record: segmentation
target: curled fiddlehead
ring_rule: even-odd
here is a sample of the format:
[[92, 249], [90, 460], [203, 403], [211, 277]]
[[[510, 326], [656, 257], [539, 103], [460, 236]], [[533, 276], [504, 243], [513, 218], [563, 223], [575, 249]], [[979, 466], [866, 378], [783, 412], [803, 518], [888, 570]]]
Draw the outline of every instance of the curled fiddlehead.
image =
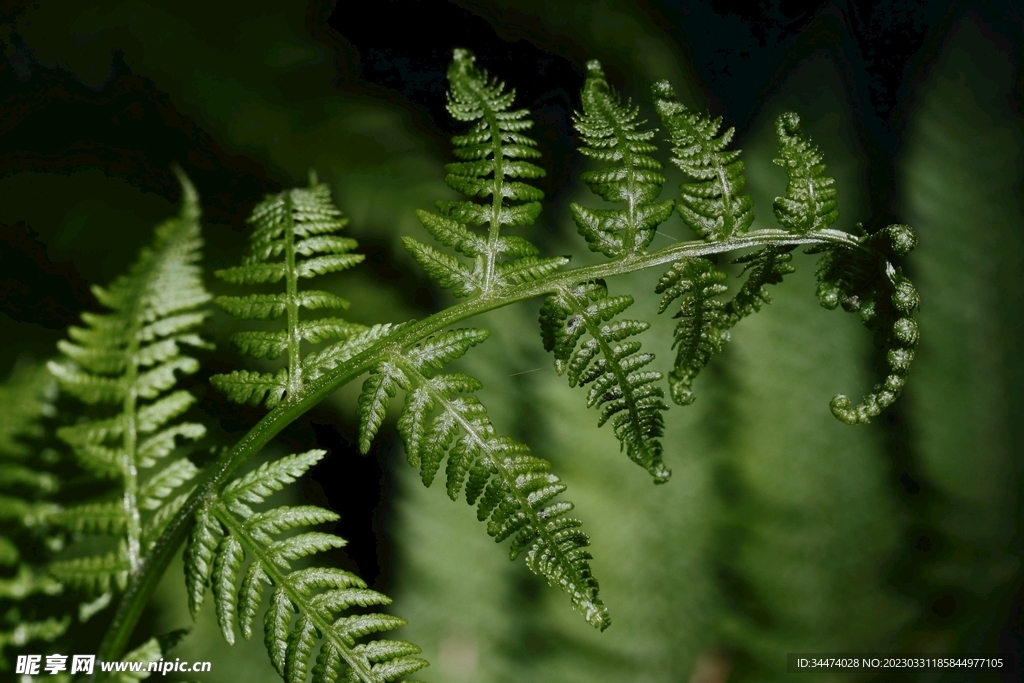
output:
[[[823, 254], [817, 268], [818, 296], [823, 306], [832, 310], [840, 304], [845, 311], [858, 313], [864, 325], [874, 333], [876, 347], [884, 349], [887, 369], [884, 379], [855, 407], [846, 395], [836, 395], [829, 405], [835, 417], [848, 424], [866, 423], [894, 402], [905, 382], [918, 340], [918, 327], [912, 315], [920, 303], [916, 290], [896, 264], [916, 246], [916, 236], [910, 226], [894, 224], [868, 235], [858, 223], [856, 238], [858, 249], [821, 246], [807, 251]], [[787, 112], [779, 118], [776, 128], [780, 154], [776, 162], [786, 169], [789, 179], [786, 196], [775, 199], [775, 212], [780, 224], [793, 232], [807, 233], [828, 228], [837, 216], [833, 179], [824, 175], [823, 155], [801, 132], [799, 115]]]

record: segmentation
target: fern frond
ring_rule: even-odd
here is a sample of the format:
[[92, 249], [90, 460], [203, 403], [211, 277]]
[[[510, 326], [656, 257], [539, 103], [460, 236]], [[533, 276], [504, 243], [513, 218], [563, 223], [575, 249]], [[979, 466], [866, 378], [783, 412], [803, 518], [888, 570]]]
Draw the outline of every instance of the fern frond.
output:
[[345, 340], [326, 347], [318, 351], [309, 354], [303, 361], [303, 372], [308, 381], [312, 381], [330, 370], [335, 368], [373, 345], [383, 338], [396, 333], [411, 323], [386, 323], [372, 326], [354, 334]]
[[401, 353], [395, 353], [374, 367], [359, 397], [361, 423], [360, 446], [366, 453], [387, 408], [400, 387], [408, 393], [398, 424], [411, 465], [420, 467], [423, 483], [429, 487], [446, 456], [446, 488], [450, 499], [456, 500], [464, 488], [467, 503], [477, 505], [478, 520], [487, 522], [487, 532], [498, 542], [511, 538], [510, 558], [514, 559], [525, 552], [527, 567], [564, 591], [590, 624], [602, 630], [611, 623], [589, 565], [589, 539], [580, 529], [580, 521], [563, 516], [573, 508], [572, 503], [552, 500], [566, 489], [545, 460], [532, 456], [525, 445], [497, 434], [482, 403], [472, 393], [482, 388], [478, 380], [463, 374], [439, 374], [443, 367], [486, 339], [486, 330], [458, 329], [436, 335]]
[[731, 337], [730, 330], [743, 318], [760, 310], [761, 306], [772, 301], [768, 286], [780, 283], [785, 275], [792, 273], [792, 247], [767, 246], [732, 262], [743, 264], [747, 278], [733, 297], [725, 302], [718, 297], [726, 292], [726, 274], [708, 259], [698, 258], [676, 263], [660, 278], [655, 291], [663, 295], [658, 312], [664, 313], [673, 302], [682, 297], [679, 309], [675, 316], [679, 321], [674, 332], [673, 346], [677, 351], [673, 369], [669, 374], [670, 393], [674, 402], [680, 405], [688, 405], [694, 402], [692, 383], [714, 355], [720, 353]]
[[661, 164], [649, 155], [658, 149], [651, 141], [657, 131], [639, 129], [645, 122], [638, 118], [639, 110], [628, 101], [623, 103], [618, 95], [608, 84], [599, 61], [593, 60], [587, 63], [587, 76], [582, 94], [583, 113], [574, 115], [574, 124], [584, 144], [579, 150], [585, 156], [614, 165], [583, 173], [581, 178], [593, 192], [606, 201], [626, 204], [624, 209], [590, 209], [575, 203], [571, 204], [572, 213], [580, 233], [587, 241], [590, 249], [610, 257], [618, 257], [643, 251], [651, 243], [658, 225], [670, 217], [674, 204], [672, 200], [654, 204], [666, 180], [660, 173]]
[[[418, 211], [419, 220], [436, 241], [473, 260], [469, 263], [409, 237], [402, 238], [406, 247], [431, 278], [457, 296], [482, 295], [556, 271], [568, 262], [565, 257], [538, 258], [538, 249], [522, 237], [501, 235], [501, 228], [532, 225], [540, 212], [543, 192], [529, 184], [512, 178], [532, 179], [545, 176], [543, 169], [525, 160], [540, 157], [535, 141], [522, 133], [533, 125], [527, 110], [509, 110], [514, 100], [514, 91], [507, 91], [505, 85], [474, 65], [475, 57], [467, 50], [458, 48], [449, 69], [448, 110], [456, 120], [473, 124], [467, 134], [454, 136], [452, 140], [454, 155], [463, 161], [447, 165], [446, 183], [453, 189], [469, 197], [490, 198], [489, 204], [466, 201], [436, 203], [440, 214]], [[487, 234], [480, 234], [468, 227], [487, 225]]]
[[193, 613], [199, 608], [206, 585], [212, 586], [218, 622], [227, 642], [234, 644], [236, 621], [245, 639], [252, 637], [253, 623], [263, 597], [264, 586], [271, 586], [270, 606], [264, 619], [265, 641], [272, 663], [287, 683], [304, 683], [310, 670], [310, 660], [318, 641], [323, 641], [311, 673], [314, 683], [334, 683], [344, 672], [346, 682], [389, 683], [427, 666], [427, 662], [414, 656], [421, 650], [410, 642], [383, 640], [356, 641], [366, 636], [400, 627], [406, 623], [401, 618], [364, 609], [390, 604], [388, 597], [368, 589], [359, 577], [339, 569], [314, 567], [293, 570], [291, 563], [345, 544], [343, 540], [331, 534], [307, 531], [281, 537], [302, 527], [337, 521], [338, 514], [313, 506], [283, 507], [256, 513], [251, 506], [263, 503], [267, 497], [298, 478], [324, 456], [326, 451], [312, 451], [271, 462], [230, 483], [221, 494], [201, 508], [186, 550], [186, 573]]
[[671, 160], [694, 180], [680, 185], [679, 212], [686, 224], [701, 238], [714, 241], [724, 240], [747, 230], [753, 221], [752, 198], [741, 191], [745, 188], [744, 165], [739, 158], [740, 150], [726, 150], [736, 132], [732, 127], [720, 133], [722, 120], [692, 111], [679, 102], [671, 85], [666, 81], [658, 81], [653, 87], [656, 108], [663, 124], [669, 133], [675, 155]]
[[233, 335], [232, 340], [242, 353], [253, 357], [275, 359], [286, 353], [289, 365], [274, 374], [242, 371], [211, 377], [211, 383], [234, 401], [257, 405], [262, 402], [271, 410], [299, 390], [312, 376], [323, 371], [310, 357], [302, 358], [302, 342], [317, 344], [330, 339], [344, 341], [364, 331], [365, 327], [335, 317], [299, 320], [299, 310], [346, 309], [349, 302], [324, 290], [299, 290], [299, 280], [348, 269], [361, 262], [364, 256], [350, 252], [358, 246], [355, 240], [336, 235], [348, 222], [331, 201], [328, 185], [318, 183], [312, 173], [310, 186], [267, 196], [254, 210], [248, 222], [254, 227], [242, 266], [216, 271], [218, 277], [233, 284], [264, 284], [285, 281], [284, 293], [218, 297], [215, 302], [228, 313], [245, 319], [272, 319], [287, 314], [285, 329], [278, 331], [245, 331]]
[[777, 197], [774, 203], [774, 210], [777, 220], [785, 229], [802, 234], [829, 227], [838, 217], [834, 179], [824, 175], [823, 153], [801, 134], [799, 116], [791, 111], [781, 115], [776, 124], [776, 130], [780, 156], [773, 161], [786, 169], [789, 180], [785, 197]]
[[39, 454], [43, 450], [44, 420], [54, 415], [55, 382], [45, 369], [37, 366], [18, 364], [5, 383], [0, 386], [0, 535], [0, 614], [8, 615], [0, 621], [0, 672], [11, 668], [6, 651], [37, 642], [53, 642], [64, 634], [70, 622], [70, 618], [54, 616], [45, 609], [39, 598], [61, 594], [63, 585], [45, 571], [44, 564], [53, 548], [59, 547], [64, 537], [51, 525], [61, 510], [52, 500], [59, 489], [59, 480], [49, 469], [53, 464]]
[[173, 512], [165, 509], [175, 492], [181, 493], [199, 471], [185, 456], [170, 457], [180, 442], [196, 441], [205, 435], [205, 428], [199, 423], [175, 422], [196, 400], [185, 390], [172, 391], [180, 376], [196, 372], [200, 364], [184, 350], [208, 347], [195, 331], [209, 313], [198, 309], [209, 300], [197, 263], [201, 246], [198, 198], [187, 178], [178, 173], [184, 190], [181, 214], [157, 227], [152, 245], [143, 250], [132, 268], [106, 288], [93, 288], [98, 300], [110, 310], [104, 313], [82, 315], [84, 326], [70, 328], [70, 340], [58, 344], [65, 360], [48, 365], [63, 390], [87, 403], [107, 405], [107, 415], [58, 430], [57, 436], [70, 446], [82, 465], [94, 473], [117, 480], [120, 492], [116, 502], [87, 502], [53, 515], [54, 523], [76, 532], [113, 536], [118, 540], [117, 549], [105, 555], [81, 557], [52, 564], [50, 572], [69, 584], [101, 592], [124, 587], [130, 575], [138, 570], [149, 548], [143, 537], [153, 515], [165, 520]]
[[109, 592], [114, 588], [122, 590], [126, 587], [129, 575], [133, 569], [130, 564], [126, 544], [122, 543], [117, 550], [101, 555], [95, 555], [67, 560], [55, 561], [49, 565], [49, 572], [60, 581], [91, 594], [101, 594]]
[[[640, 352], [640, 342], [628, 339], [648, 329], [650, 324], [637, 320], [612, 320], [634, 303], [631, 296], [609, 297], [604, 281], [591, 281], [560, 290], [546, 299], [539, 314], [544, 348], [554, 353], [556, 372], [567, 375], [570, 386], [589, 385], [587, 405], [601, 407], [600, 426], [610, 421], [616, 435], [629, 458], [650, 472], [656, 483], [665, 483], [672, 474], [663, 461], [660, 439], [664, 429], [663, 411], [668, 408], [663, 401], [663, 390], [654, 383], [661, 380], [661, 373], [644, 369], [654, 358], [653, 354]], [[579, 344], [585, 334], [591, 338]]]

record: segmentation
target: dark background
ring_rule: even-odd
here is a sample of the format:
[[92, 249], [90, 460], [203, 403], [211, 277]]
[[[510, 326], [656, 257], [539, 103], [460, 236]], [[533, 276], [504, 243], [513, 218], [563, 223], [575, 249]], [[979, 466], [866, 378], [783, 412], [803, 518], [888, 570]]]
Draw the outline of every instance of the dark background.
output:
[[[783, 399], [776, 418], [735, 396], [758, 396], [757, 367], [779, 368], [773, 328], [752, 328], [746, 346], [710, 369], [703, 412], [680, 422], [680, 452], [700, 452], [688, 494], [646, 509], [645, 530], [675, 513], [701, 523], [661, 529], [649, 543], [693, 553], [646, 560], [696, 578], [675, 588], [655, 583], [650, 594], [693, 592], [677, 612], [687, 627], [655, 615], [663, 646], [631, 645], [629, 622], [600, 642], [565, 627], [546, 605], [568, 609], [521, 570], [505, 567], [479, 595], [505, 594], [495, 605], [480, 603], [482, 631], [445, 600], [443, 554], [456, 553], [442, 532], [426, 546], [408, 516], [432, 520], [433, 508], [403, 513], [422, 496], [443, 497], [414, 487], [387, 435], [369, 458], [354, 454], [351, 392], [321, 406], [286, 431], [279, 446], [292, 450], [318, 443], [334, 454], [303, 484], [304, 497], [327, 502], [343, 515], [337, 531], [351, 542], [339, 560], [425, 618], [421, 640], [435, 665], [428, 680], [503, 680], [523, 661], [532, 680], [583, 677], [588, 661], [615, 680], [677, 680], [695, 665], [714, 680], [765, 680], [781, 671], [770, 653], [804, 649], [989, 652], [1019, 649], [1024, 619], [1020, 522], [1021, 107], [1024, 103], [1024, 18], [1011, 2], [638, 2], [568, 3], [406, 1], [361, 3], [18, 3], [0, 3], [0, 98], [0, 364], [7, 368], [25, 354], [43, 360], [81, 311], [96, 309], [88, 285], [107, 282], [123, 270], [179, 198], [170, 164], [180, 162], [202, 194], [208, 270], [235, 263], [245, 242], [244, 218], [262, 195], [301, 181], [312, 166], [331, 184], [368, 258], [366, 268], [337, 279], [360, 323], [403, 319], [435, 310], [446, 302], [401, 252], [398, 234], [420, 234], [411, 210], [447, 195], [441, 181], [447, 136], [457, 131], [444, 110], [445, 73], [453, 45], [471, 48], [484, 66], [516, 87], [519, 104], [533, 110], [545, 164], [546, 218], [534, 238], [556, 254], [574, 237], [563, 207], [583, 198], [574, 181], [580, 168], [571, 121], [586, 59], [601, 58], [614, 84], [645, 106], [651, 80], [671, 77], [686, 100], [736, 126], [738, 144], [770, 160], [770, 117], [784, 106], [797, 106], [850, 197], [840, 210], [873, 230], [895, 221], [915, 224], [923, 246], [907, 266], [921, 289], [923, 345], [908, 395], [859, 436], [854, 472], [831, 450], [848, 438], [819, 411], [796, 421]], [[212, 329], [219, 346], [193, 384], [218, 440], [237, 439], [261, 412], [228, 405], [204, 389], [206, 376], [243, 363], [225, 342], [235, 323], [218, 316]], [[535, 446], [558, 431], [529, 418], [562, 400], [536, 390], [527, 374], [509, 383], [493, 409]], [[519, 320], [496, 318], [496, 347], [478, 361], [500, 377], [550, 363], [538, 350], [499, 330]], [[855, 350], [843, 363], [870, 377], [878, 360], [852, 324], [834, 346]], [[780, 509], [772, 496], [787, 488], [757, 475], [758, 462], [778, 473], [795, 462], [791, 508]], [[787, 308], [785, 291], [764, 314], [797, 329], [806, 309]], [[786, 587], [804, 573], [815, 609], [806, 613]], [[766, 396], [788, 392], [794, 378], [763, 374]], [[757, 455], [750, 439], [782, 443], [777, 460]], [[775, 171], [748, 159], [752, 187]], [[832, 367], [806, 367], [834, 394]], [[549, 454], [573, 487], [571, 456]], [[625, 499], [607, 498], [608, 518], [623, 519]], [[757, 215], [768, 221], [771, 187]], [[757, 429], [790, 418], [793, 428]], [[852, 570], [843, 555], [869, 558]], [[822, 339], [809, 331], [788, 341]]]

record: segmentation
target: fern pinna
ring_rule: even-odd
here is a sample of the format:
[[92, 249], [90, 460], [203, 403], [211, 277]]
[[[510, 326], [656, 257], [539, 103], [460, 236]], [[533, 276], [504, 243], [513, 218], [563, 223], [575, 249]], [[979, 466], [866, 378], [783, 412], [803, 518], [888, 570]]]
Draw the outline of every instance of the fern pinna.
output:
[[248, 253], [242, 265], [215, 272], [220, 279], [236, 284], [286, 283], [284, 293], [258, 293], [245, 296], [220, 296], [215, 302], [233, 316], [249, 319], [271, 319], [286, 315], [286, 329], [277, 331], [247, 331], [236, 333], [231, 339], [242, 352], [255, 357], [276, 358], [287, 353], [287, 365], [275, 373], [240, 371], [212, 377], [211, 382], [236, 402], [258, 404], [264, 401], [268, 408], [273, 408], [287, 396], [296, 394], [319, 369], [321, 357], [302, 359], [301, 342], [318, 343], [331, 339], [345, 340], [365, 328], [335, 317], [299, 320], [300, 310], [347, 309], [348, 302], [333, 294], [319, 290], [299, 290], [301, 280], [350, 268], [363, 260], [363, 255], [350, 253], [357, 245], [355, 240], [336, 235], [348, 223], [330, 200], [329, 187], [319, 183], [313, 173], [309, 188], [296, 189], [269, 196], [255, 208], [249, 222], [253, 226]]
[[[388, 597], [370, 590], [358, 577], [336, 568], [310, 567], [292, 570], [291, 563], [329, 549], [342, 547], [346, 542], [331, 534], [307, 531], [282, 538], [277, 537], [301, 527], [337, 521], [337, 513], [313, 506], [281, 507], [258, 512], [251, 507], [298, 478], [326, 454], [319, 449], [268, 463], [228, 484], [220, 494], [201, 507], [186, 550], [186, 577], [191, 610], [195, 616], [203, 600], [206, 584], [212, 585], [218, 622], [227, 642], [234, 644], [236, 620], [245, 639], [251, 638], [254, 620], [260, 608], [265, 584], [274, 587], [264, 620], [265, 642], [273, 665], [288, 683], [304, 683], [310, 670], [309, 661], [317, 641], [324, 640], [311, 672], [314, 683], [352, 682], [387, 683], [425, 667], [428, 663], [413, 656], [421, 649], [404, 641], [374, 640], [356, 644], [358, 638], [403, 626], [405, 620], [385, 614], [344, 614], [345, 610], [389, 604]], [[243, 575], [242, 569], [247, 557], [252, 559]], [[348, 671], [339, 679], [343, 665]]]
[[603, 630], [610, 624], [609, 613], [598, 595], [598, 585], [589, 567], [588, 537], [579, 529], [581, 522], [565, 515], [574, 508], [570, 502], [553, 500], [567, 488], [550, 470], [549, 462], [531, 455], [527, 446], [510, 438], [498, 436], [483, 407], [472, 393], [483, 387], [477, 379], [460, 373], [438, 374], [444, 365], [459, 357], [488, 336], [485, 330], [457, 329], [431, 337], [407, 351], [392, 353], [372, 370], [359, 397], [361, 423], [360, 446], [365, 453], [378, 430], [390, 401], [400, 387], [407, 392], [398, 428], [404, 440], [409, 464], [420, 467], [423, 483], [429, 487], [446, 454], [446, 484], [448, 495], [455, 501], [464, 487], [467, 503], [476, 504], [478, 520], [487, 522], [487, 532], [498, 542], [511, 538], [510, 560], [525, 552], [527, 567], [568, 593], [573, 604], [593, 626]]
[[[456, 49], [449, 72], [448, 110], [457, 121], [474, 123], [467, 134], [452, 137], [454, 155], [463, 161], [447, 165], [446, 183], [453, 189], [470, 197], [490, 198], [489, 204], [470, 201], [444, 201], [436, 203], [440, 214], [418, 211], [419, 220], [436, 240], [474, 261], [471, 266], [459, 259], [409, 237], [403, 237], [404, 244], [424, 270], [443, 287], [451, 289], [456, 296], [488, 295], [510, 285], [535, 279], [554, 272], [567, 263], [564, 257], [538, 258], [539, 249], [521, 236], [500, 234], [502, 227], [531, 226], [541, 211], [542, 190], [512, 178], [534, 179], [545, 174], [541, 168], [525, 160], [540, 157], [535, 141], [522, 132], [533, 126], [527, 109], [509, 110], [516, 93], [474, 66], [475, 58], [467, 49]], [[480, 234], [467, 226], [487, 225], [487, 234]]]
[[67, 508], [54, 516], [53, 521], [74, 532], [114, 536], [117, 546], [105, 554], [78, 557], [53, 563], [50, 571], [61, 580], [101, 594], [122, 587], [138, 571], [147, 553], [188, 495], [187, 486], [198, 470], [178, 449], [178, 440], [195, 441], [206, 433], [199, 423], [176, 421], [196, 400], [186, 389], [173, 390], [179, 376], [197, 372], [200, 363], [183, 350], [208, 346], [195, 331], [209, 313], [198, 309], [211, 298], [203, 286], [199, 265], [200, 234], [198, 198], [190, 182], [180, 173], [183, 191], [181, 215], [158, 226], [152, 245], [143, 250], [131, 270], [106, 288], [93, 287], [94, 295], [111, 312], [82, 315], [84, 326], [69, 328], [70, 340], [58, 343], [65, 360], [48, 364], [63, 391], [90, 405], [108, 406], [105, 415], [59, 429], [57, 435], [71, 447], [82, 466], [96, 476], [117, 482], [115, 496]]
[[39, 597], [58, 595], [63, 591], [62, 585], [46, 572], [45, 563], [63, 544], [63, 534], [49, 524], [49, 520], [60, 508], [52, 499], [59, 489], [59, 480], [53, 469], [60, 459], [55, 450], [45, 447], [43, 422], [54, 415], [55, 383], [45, 368], [20, 363], [0, 390], [0, 523], [0, 632], [0, 671], [10, 670], [11, 662], [5, 651], [41, 642], [52, 642], [64, 634], [70, 623], [69, 616], [56, 616], [43, 609]]

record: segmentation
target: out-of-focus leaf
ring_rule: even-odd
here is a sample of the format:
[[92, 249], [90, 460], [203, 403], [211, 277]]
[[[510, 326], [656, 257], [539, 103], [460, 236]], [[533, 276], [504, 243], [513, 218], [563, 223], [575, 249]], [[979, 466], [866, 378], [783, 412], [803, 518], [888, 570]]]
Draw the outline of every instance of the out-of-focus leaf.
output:
[[1013, 549], [1020, 534], [1019, 504], [1022, 444], [1021, 399], [1024, 394], [1024, 298], [1024, 208], [1022, 198], [1024, 134], [1008, 102], [1014, 85], [1014, 66], [978, 22], [967, 19], [955, 27], [931, 73], [919, 87], [901, 167], [906, 221], [919, 230], [920, 246], [910, 262], [923, 302], [919, 318], [922, 343], [915, 368], [908, 383], [913, 452], [927, 483], [937, 494], [918, 521], [926, 530], [916, 542], [920, 592], [937, 621], [926, 629], [958, 631], [958, 641], [942, 643], [963, 652], [991, 647], [1021, 562]]

